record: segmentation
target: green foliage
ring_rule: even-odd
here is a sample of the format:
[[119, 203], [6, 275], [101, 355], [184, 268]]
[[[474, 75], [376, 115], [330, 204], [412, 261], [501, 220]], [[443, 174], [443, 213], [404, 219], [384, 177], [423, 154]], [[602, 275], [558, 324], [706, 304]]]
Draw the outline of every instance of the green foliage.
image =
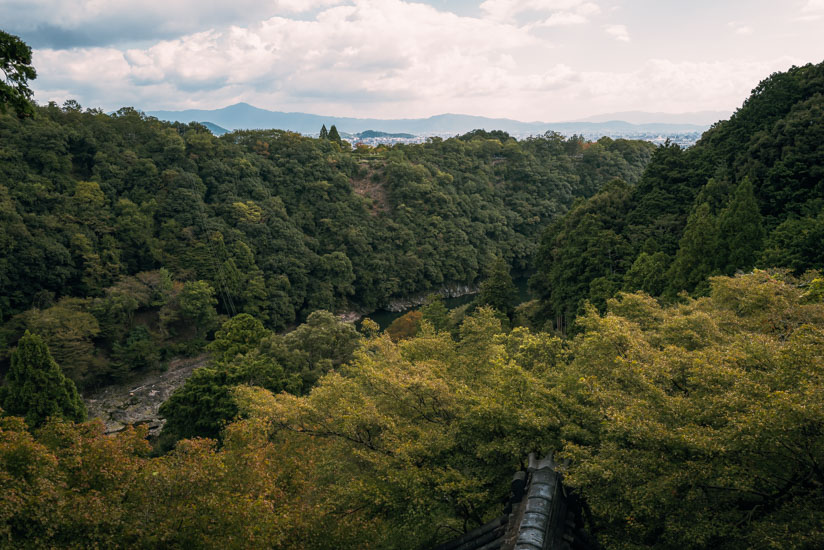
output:
[[201, 336], [211, 331], [217, 323], [217, 313], [215, 309], [216, 302], [214, 289], [205, 281], [194, 281], [185, 283], [178, 297], [180, 306], [180, 313], [183, 318], [195, 324], [197, 334]]
[[101, 332], [91, 337], [94, 361], [85, 367], [58, 360], [74, 379], [89, 385], [128, 375], [127, 362], [114, 359], [135, 326], [144, 326], [163, 359], [180, 350], [197, 351], [216, 326], [216, 315], [250, 314], [270, 330], [281, 330], [306, 320], [313, 311], [372, 311], [395, 299], [432, 292], [450, 284], [479, 285], [487, 259], [499, 257], [518, 271], [529, 267], [541, 228], [564, 212], [576, 197], [589, 196], [615, 175], [636, 182], [655, 147], [647, 143], [608, 139], [591, 146], [553, 134], [518, 141], [501, 132], [471, 132], [464, 137], [383, 148], [364, 158], [330, 142], [278, 130], [233, 132], [217, 138], [200, 124], [165, 124], [126, 107], [111, 115], [70, 103], [37, 107], [38, 116], [23, 120], [0, 114], [0, 310], [9, 346], [23, 334], [16, 317], [35, 306], [42, 311], [68, 297], [90, 300], [80, 310], [95, 317]]
[[[580, 202], [564, 217], [548, 227], [542, 238], [536, 261], [537, 273], [530, 279], [530, 285], [544, 305], [542, 319], [553, 322], [555, 328], [562, 332], [567, 330], [585, 299], [589, 299], [591, 290], [597, 292], [606, 285], [615, 286], [617, 277], [629, 267], [632, 256], [632, 246], [623, 235], [627, 213], [632, 206], [632, 188], [624, 182], [616, 180], [586, 202]], [[592, 285], [593, 281], [600, 278], [601, 282]]]
[[9, 107], [20, 117], [32, 116], [34, 110], [31, 100], [32, 92], [28, 86], [28, 81], [36, 78], [36, 72], [32, 65], [32, 49], [16, 36], [0, 31], [0, 70], [4, 74], [0, 82], [0, 113], [5, 114]]
[[211, 352], [214, 363], [221, 365], [231, 362], [236, 356], [244, 354], [257, 347], [261, 340], [270, 333], [259, 320], [246, 313], [242, 313], [226, 321], [216, 333], [215, 338], [206, 348]]
[[99, 324], [94, 316], [86, 311], [87, 303], [80, 299], [64, 298], [54, 305], [44, 310], [33, 309], [23, 315], [25, 328], [35, 334], [42, 335], [49, 348], [51, 354], [61, 367], [62, 371], [73, 381], [82, 386], [94, 380], [101, 359], [95, 355], [94, 339], [100, 332]]
[[266, 330], [259, 321], [247, 314], [241, 314], [225, 322], [215, 335], [215, 340], [207, 347], [212, 354], [213, 362], [211, 366], [200, 368], [161, 406], [160, 413], [167, 421], [160, 436], [160, 448], [168, 450], [180, 439], [195, 437], [217, 438], [223, 427], [237, 416], [238, 410], [231, 393], [233, 387], [240, 385], [257, 386], [275, 393], [285, 391], [295, 394], [307, 392], [320, 377], [350, 360], [360, 341], [360, 335], [351, 324], [341, 322], [329, 312], [318, 311], [311, 314], [306, 322], [290, 333], [279, 335]]
[[820, 211], [816, 214], [802, 217], [791, 217], [780, 224], [771, 232], [765, 240], [765, 246], [758, 264], [762, 267], [771, 266], [786, 266], [798, 274], [810, 269], [819, 268], [824, 265], [824, 248], [820, 244], [824, 239], [824, 211]]
[[518, 300], [518, 292], [511, 278], [509, 265], [502, 259], [498, 258], [492, 265], [489, 270], [486, 279], [481, 283], [477, 300], [478, 304], [490, 306], [509, 317], [511, 317]]
[[378, 526], [367, 533], [376, 548], [408, 548], [433, 546], [443, 535], [437, 526], [460, 530], [480, 523], [501, 511], [500, 497], [505, 494], [511, 474], [523, 458], [524, 449], [540, 448], [548, 435], [557, 429], [556, 417], [540, 381], [552, 352], [544, 354], [534, 348], [545, 347], [557, 350], [555, 338], [531, 336], [522, 331], [510, 337], [501, 333], [501, 323], [491, 308], [481, 308], [463, 324], [461, 342], [454, 342], [448, 333], [425, 332], [414, 338], [395, 343], [386, 335], [369, 340], [351, 365], [323, 377], [309, 395], [299, 398], [285, 394], [274, 396], [244, 388], [238, 389], [239, 401], [252, 419], [265, 419], [274, 437], [295, 437], [318, 450], [307, 474], [317, 481], [317, 493], [329, 496], [327, 514], [344, 517], [346, 510], [358, 510], [357, 515], [378, 522]]
[[707, 277], [715, 271], [716, 260], [719, 256], [720, 238], [717, 218], [712, 214], [709, 204], [705, 202], [700, 204], [690, 216], [679, 244], [679, 248], [674, 260], [667, 274], [668, 285], [673, 295], [683, 290], [690, 292], [695, 291], [702, 283], [706, 285]]
[[564, 482], [579, 490], [595, 517], [592, 527], [607, 548], [748, 548], [757, 547], [814, 548], [824, 543], [822, 507], [824, 491], [817, 465], [824, 456], [824, 434], [820, 428], [824, 413], [824, 362], [824, 307], [819, 303], [804, 303], [804, 291], [794, 283], [759, 272], [736, 278], [712, 278], [710, 296], [665, 309], [644, 294], [622, 294], [610, 301], [608, 314], [601, 316], [591, 311], [579, 322], [587, 328], [571, 345], [573, 360], [557, 373], [555, 396], [566, 420], [561, 432], [570, 466]]
[[32, 428], [39, 427], [50, 417], [57, 417], [79, 422], [85, 419], [86, 414], [85, 407], [72, 381], [64, 376], [60, 368], [51, 355], [48, 347], [41, 337], [27, 332], [19, 341], [16, 350], [11, 353], [11, 368], [6, 376], [5, 383], [0, 389], [0, 404], [6, 413], [24, 416], [27, 424]]
[[726, 258], [718, 262], [724, 274], [731, 275], [738, 269], [749, 269], [754, 265], [762, 246], [764, 235], [761, 215], [753, 193], [753, 187], [748, 177], [744, 178], [736, 189], [727, 207], [720, 213], [718, 222], [723, 253]]
[[342, 140], [337, 129], [334, 124], [330, 127], [327, 138], [330, 141], [340, 144]]
[[[686, 150], [669, 143], [657, 149], [636, 186], [621, 193], [615, 188], [606, 188], [547, 227], [541, 240], [532, 285], [541, 300], [541, 322], [551, 321], [556, 329], [565, 330], [587, 299], [600, 307], [615, 289], [644, 290], [672, 300], [683, 290], [699, 295], [709, 291], [707, 276], [745, 272], [756, 266], [791, 268], [797, 274], [820, 267], [822, 259], [820, 214], [824, 200], [821, 116], [824, 112], [824, 63], [793, 68], [765, 79], [732, 117], [709, 128], [696, 145]], [[616, 206], [606, 216], [601, 212], [610, 208], [609, 197]]]
[[449, 312], [439, 295], [434, 294], [427, 297], [426, 301], [420, 310], [422, 315], [421, 320], [429, 323], [435, 331], [449, 330], [450, 326]]
[[325, 125], [324, 123], [319, 133], [319, 139], [326, 140], [330, 139], [329, 138], [329, 134]]
[[655, 296], [659, 296], [664, 292], [668, 280], [666, 274], [672, 259], [666, 254], [662, 252], [656, 252], [652, 254], [645, 252], [641, 252], [623, 278], [623, 290], [631, 292], [631, 291], [640, 290], [648, 294]]
[[166, 421], [161, 434], [161, 446], [168, 448], [181, 438], [206, 437], [217, 438], [225, 424], [237, 416], [238, 410], [230, 392], [231, 385], [229, 368], [221, 368], [203, 367], [195, 370], [191, 377], [160, 406], [159, 413]]

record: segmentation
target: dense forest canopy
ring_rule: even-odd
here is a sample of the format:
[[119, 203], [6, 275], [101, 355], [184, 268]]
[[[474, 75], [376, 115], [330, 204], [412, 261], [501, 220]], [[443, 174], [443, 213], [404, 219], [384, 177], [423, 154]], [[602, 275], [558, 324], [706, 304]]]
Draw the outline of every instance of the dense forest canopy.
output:
[[474, 132], [459, 138], [353, 152], [345, 144], [275, 130], [236, 132], [217, 138], [202, 126], [164, 123], [127, 108], [110, 115], [71, 103], [37, 108], [35, 117], [22, 120], [7, 114], [0, 121], [0, 318], [6, 323], [1, 335], [9, 347], [29, 328], [44, 335], [61, 366], [81, 385], [100, 382], [163, 359], [166, 355], [191, 350], [215, 327], [216, 315], [252, 314], [270, 328], [283, 329], [319, 309], [371, 311], [393, 298], [435, 291], [448, 284], [476, 285], [486, 266], [499, 257], [519, 271], [528, 268], [540, 230], [578, 197], [588, 197], [613, 177], [636, 182], [655, 147], [647, 143], [604, 138], [595, 144], [551, 134], [518, 142], [502, 132]]
[[[110, 115], [70, 102], [31, 109], [32, 118], [0, 114], [0, 358], [8, 363], [0, 403], [0, 547], [426, 549], [499, 515], [506, 504], [510, 477], [528, 454], [556, 452], [564, 483], [584, 504], [588, 531], [605, 549], [824, 548], [824, 281], [819, 270], [824, 266], [824, 69], [821, 63], [766, 78], [731, 119], [717, 124], [691, 149], [604, 138], [594, 143], [550, 134], [518, 142], [499, 130], [421, 144], [351, 149], [334, 127], [319, 140], [276, 130], [213, 135], [203, 126], [164, 123], [127, 108]], [[132, 427], [107, 437], [99, 420], [88, 422], [78, 391], [160, 367], [170, 357], [206, 349], [210, 358], [160, 407], [167, 424], [157, 441], [148, 441], [146, 427]], [[436, 294], [384, 332], [367, 318], [358, 329], [330, 312], [378, 307], [391, 298], [430, 292], [446, 285], [479, 285], [477, 302], [450, 311]], [[528, 271], [535, 256], [537, 300], [519, 305], [510, 270]], [[16, 49], [21, 64], [29, 66], [28, 49]]]

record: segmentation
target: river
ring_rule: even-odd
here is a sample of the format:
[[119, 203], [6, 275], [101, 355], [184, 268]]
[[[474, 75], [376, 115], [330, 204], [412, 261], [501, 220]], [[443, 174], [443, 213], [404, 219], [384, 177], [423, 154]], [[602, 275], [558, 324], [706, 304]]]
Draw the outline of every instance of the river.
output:
[[[420, 306], [413, 306], [404, 310], [396, 312], [380, 309], [364, 316], [376, 322], [379, 326], [381, 330], [385, 330], [393, 321], [406, 313], [420, 308]], [[445, 306], [449, 309], [453, 309], [471, 302], [475, 299], [476, 292], [457, 297], [443, 299]], [[514, 280], [518, 293], [518, 302], [520, 303], [531, 299], [528, 289], [528, 277], [522, 277]], [[357, 325], [360, 326], [360, 320]]]

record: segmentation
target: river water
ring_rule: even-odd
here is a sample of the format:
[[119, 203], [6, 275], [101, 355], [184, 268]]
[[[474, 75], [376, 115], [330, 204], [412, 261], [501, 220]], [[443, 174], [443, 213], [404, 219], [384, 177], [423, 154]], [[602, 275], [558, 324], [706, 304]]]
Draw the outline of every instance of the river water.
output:
[[[373, 312], [365, 316], [378, 324], [381, 330], [385, 330], [393, 321], [406, 313], [420, 308], [420, 306], [414, 306], [402, 311], [394, 312], [382, 309]], [[472, 302], [475, 298], [476, 294], [473, 293], [458, 297], [442, 299], [445, 305], [448, 309], [453, 309]], [[530, 300], [531, 296], [528, 290], [528, 277], [524, 277], [513, 280], [518, 290], [519, 303]], [[359, 320], [358, 326], [361, 324]]]

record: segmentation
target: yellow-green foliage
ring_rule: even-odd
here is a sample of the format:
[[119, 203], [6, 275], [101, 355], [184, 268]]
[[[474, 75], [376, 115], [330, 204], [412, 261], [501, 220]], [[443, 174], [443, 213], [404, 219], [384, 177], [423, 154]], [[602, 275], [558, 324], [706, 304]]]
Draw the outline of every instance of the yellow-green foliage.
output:
[[[529, 452], [559, 451], [566, 460], [564, 483], [582, 496], [591, 511], [590, 530], [606, 548], [630, 549], [651, 548], [824, 548], [824, 303], [816, 298], [814, 276], [798, 282], [783, 274], [755, 273], [732, 278], [712, 278], [710, 296], [665, 307], [643, 293], [621, 294], [608, 302], [605, 315], [591, 308], [581, 319], [582, 331], [570, 342], [520, 327], [505, 333], [495, 312], [484, 307], [465, 319], [456, 338], [424, 321], [418, 336], [395, 343], [385, 334], [364, 338], [354, 357], [319, 379], [308, 395], [274, 394], [261, 388], [243, 385], [232, 391], [242, 419], [224, 428], [220, 449], [207, 440], [182, 441], [169, 456], [148, 459], [141, 435], [131, 430], [107, 439], [95, 425], [50, 424], [32, 437], [20, 420], [0, 418], [0, 535], [7, 546], [111, 547], [330, 548], [426, 548], [500, 514], [510, 478]], [[251, 353], [262, 365], [277, 352], [273, 343]]]
[[586, 329], [571, 346], [574, 358], [558, 375], [554, 400], [564, 412], [564, 455], [571, 463], [565, 480], [579, 490], [591, 508], [604, 543], [608, 548], [811, 548], [824, 546], [824, 483], [821, 466], [824, 456], [824, 303], [805, 303], [803, 289], [761, 271], [747, 276], [711, 279], [711, 296], [664, 309], [644, 294], [624, 294], [609, 302], [606, 316], [590, 312], [583, 321]]

